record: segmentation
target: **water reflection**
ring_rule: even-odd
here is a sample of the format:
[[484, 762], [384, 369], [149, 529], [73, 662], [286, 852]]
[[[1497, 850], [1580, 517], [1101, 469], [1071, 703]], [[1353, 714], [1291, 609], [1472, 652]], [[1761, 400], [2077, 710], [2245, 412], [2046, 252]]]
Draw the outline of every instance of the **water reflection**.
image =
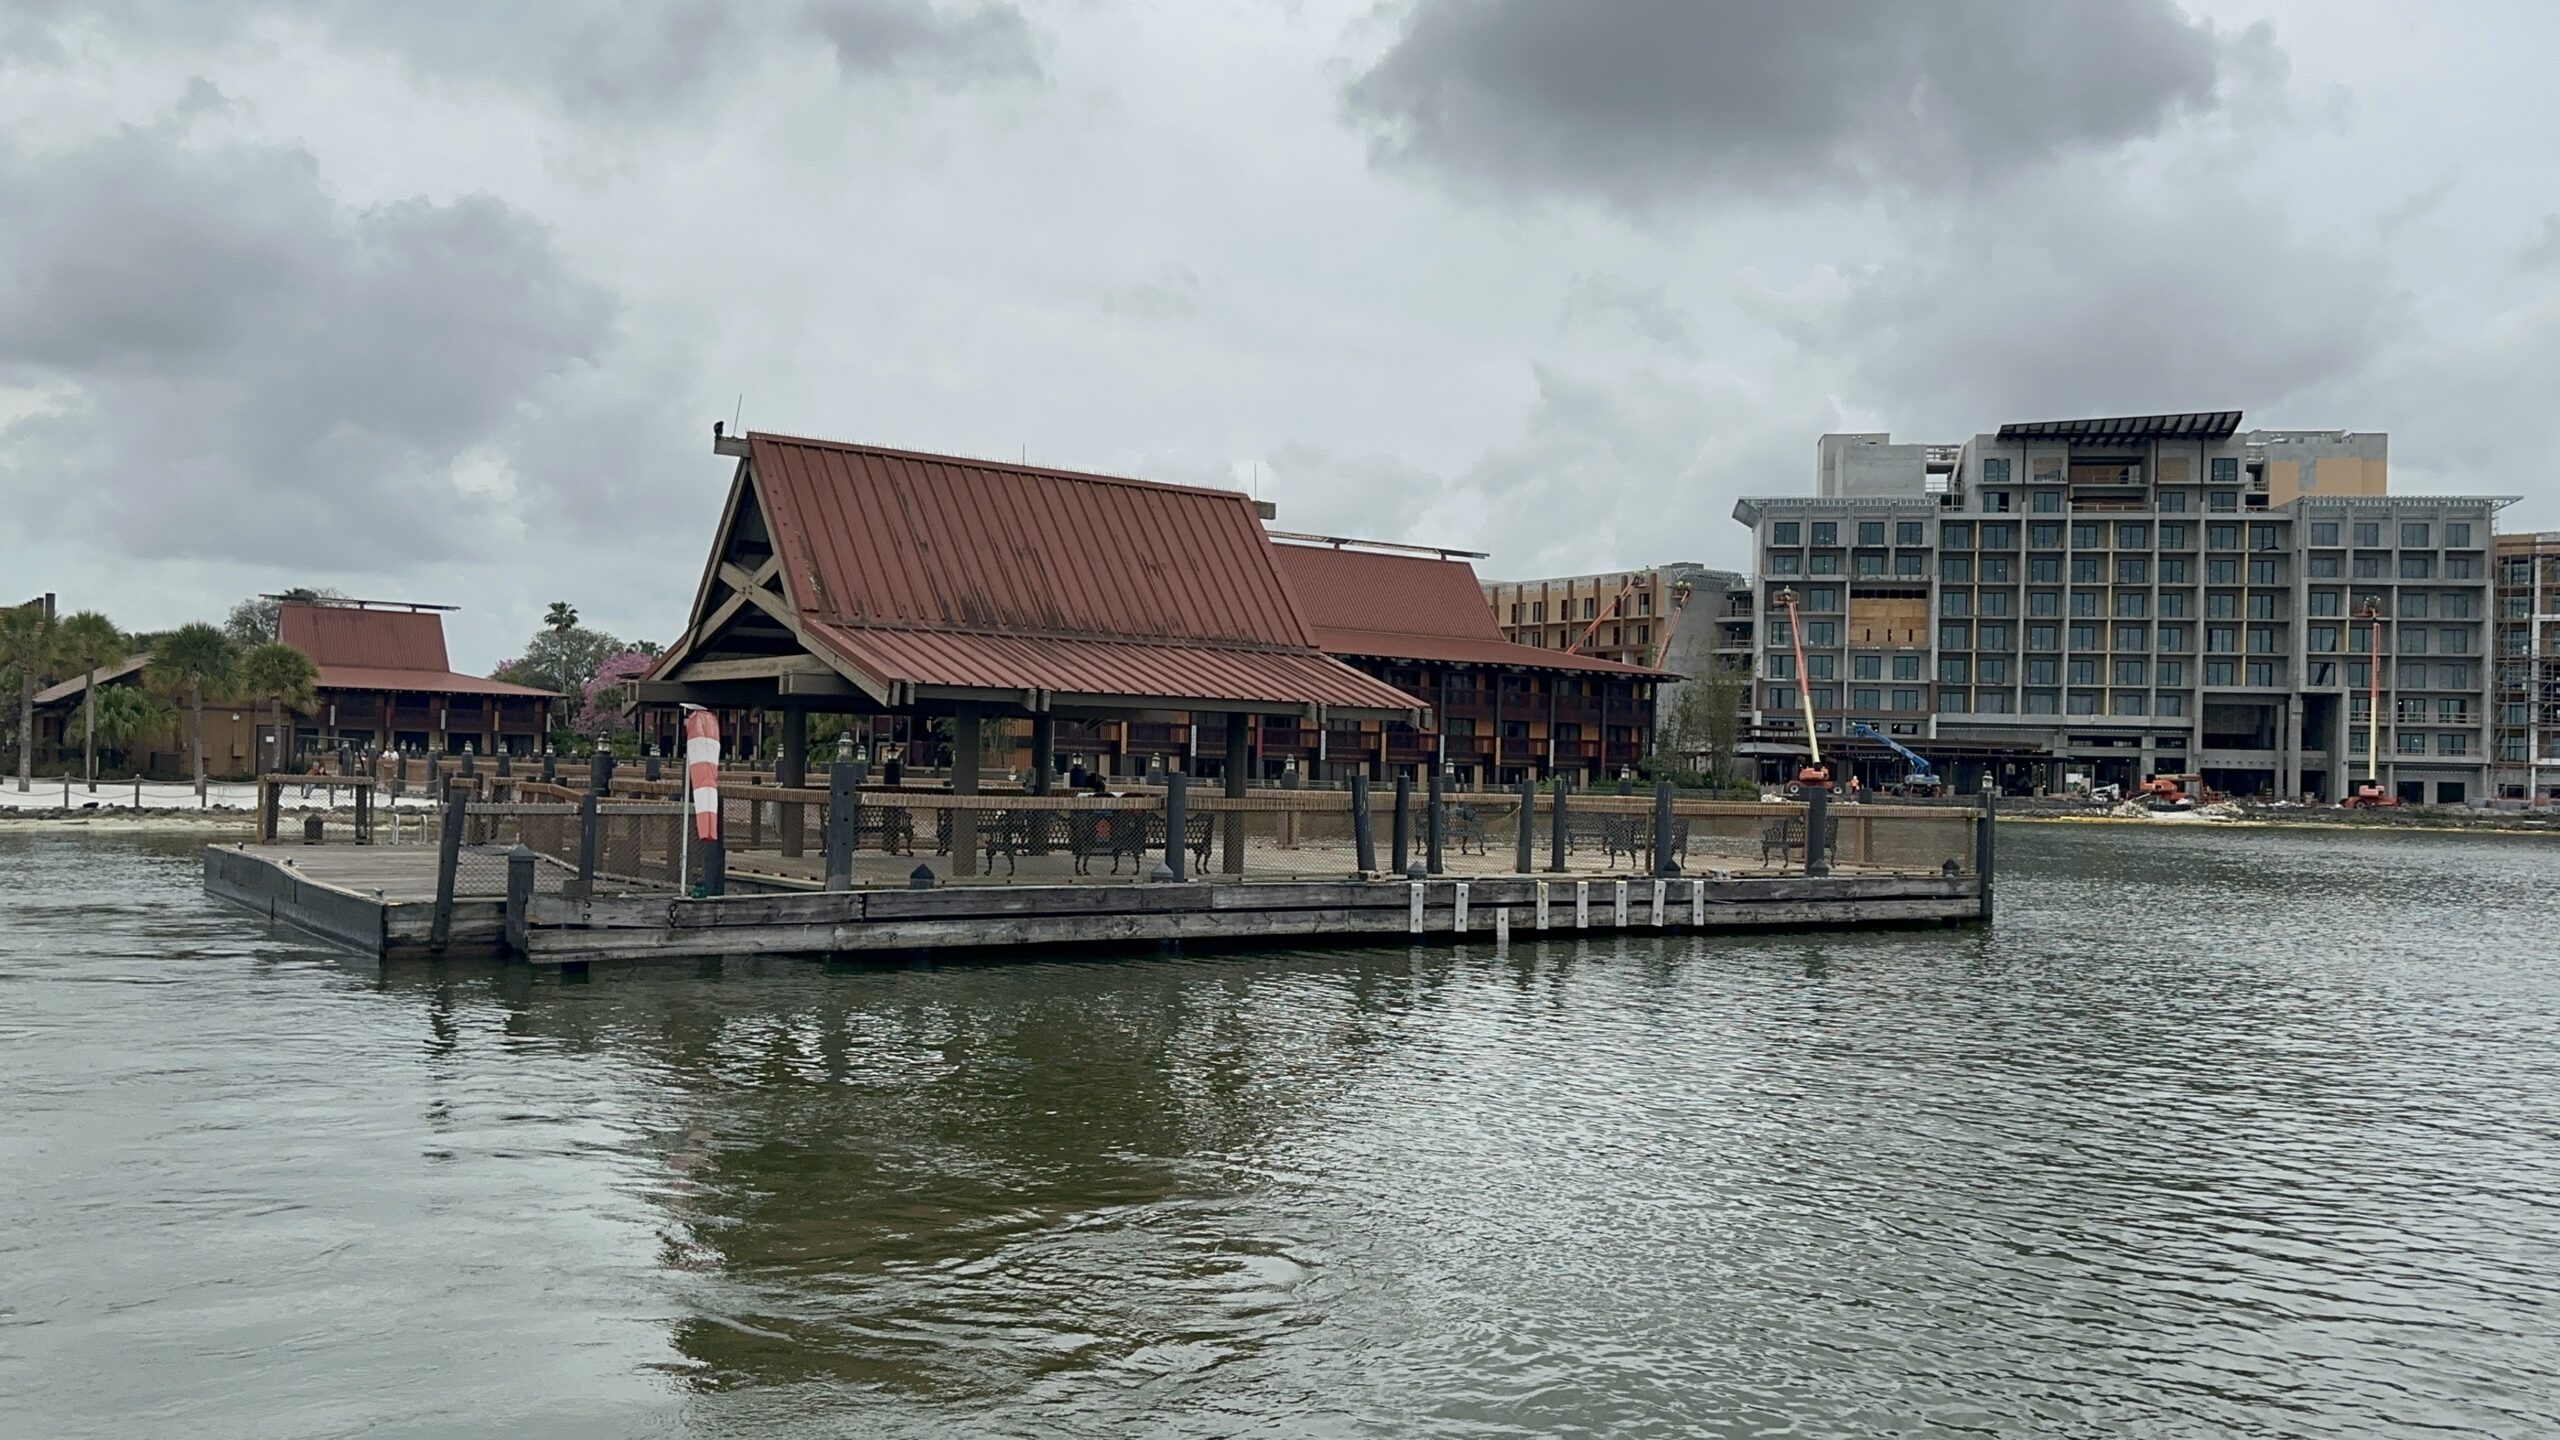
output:
[[[483, 966], [346, 968], [201, 903], [181, 853], [0, 849], [7, 873], [112, 877], [144, 897], [20, 901], [0, 942], [0, 1079], [25, 1105], [0, 1202], [35, 1221], [0, 1247], [21, 1298], [0, 1318], [0, 1367], [19, 1334], [36, 1434], [108, 1434], [135, 1412], [185, 1417], [193, 1433], [334, 1434], [434, 1406], [549, 1433], [1537, 1435], [2549, 1433], [2560, 1246], [2560, 959], [2541, 919], [2551, 850], [2535, 842], [2020, 831], [1997, 932], [1535, 944], [1463, 950], [832, 970], [778, 962], [561, 980]], [[223, 1381], [254, 1341], [267, 1384]], [[466, 1337], [422, 1360], [415, 1336]]]

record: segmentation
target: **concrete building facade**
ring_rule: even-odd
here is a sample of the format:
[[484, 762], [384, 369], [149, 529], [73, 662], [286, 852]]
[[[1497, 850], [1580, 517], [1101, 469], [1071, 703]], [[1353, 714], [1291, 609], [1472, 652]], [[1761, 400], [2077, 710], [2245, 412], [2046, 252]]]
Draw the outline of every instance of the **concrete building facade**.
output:
[[[1861, 720], [1928, 753], [1930, 740], [1967, 762], [1949, 768], [1967, 785], [1989, 770], [2009, 789], [2060, 788], [2071, 777], [2130, 786], [2152, 773], [2197, 773], [2226, 793], [2337, 799], [2367, 772], [2373, 635], [2357, 612], [2378, 608], [2382, 652], [2379, 778], [2406, 801], [2466, 804], [2489, 796], [2489, 665], [2494, 497], [2390, 497], [2385, 436], [2367, 432], [2240, 430], [2238, 411], [2007, 425], [1959, 445], [1906, 445], [1872, 433], [1821, 438], [1813, 496], [1745, 498], [1735, 516], [1752, 529], [1760, 578], [1759, 721], [1764, 736], [1802, 735], [1801, 685], [1810, 688], [1818, 733], [1842, 733]], [[1798, 602], [1808, 674], [1799, 678], [1782, 588]]]
[[2493, 706], [2494, 781], [2498, 798], [2545, 804], [2560, 802], [2560, 531], [2499, 536], [2496, 549], [2496, 624]]
[[[1747, 676], [1752, 666], [1758, 613], [1747, 576], [1690, 562], [1676, 562], [1642, 569], [1487, 583], [1482, 590], [1502, 635], [1511, 642], [1671, 672], [1684, 679], [1664, 682], [1658, 693], [1657, 725], [1677, 713], [1683, 686], [1718, 669]], [[1739, 697], [1747, 710], [1749, 695]]]

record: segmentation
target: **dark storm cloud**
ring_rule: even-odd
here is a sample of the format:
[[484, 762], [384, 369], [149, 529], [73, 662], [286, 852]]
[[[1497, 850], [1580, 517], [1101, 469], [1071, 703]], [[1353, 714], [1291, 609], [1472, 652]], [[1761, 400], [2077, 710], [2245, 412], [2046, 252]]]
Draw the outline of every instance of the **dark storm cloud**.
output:
[[735, 78], [780, 49], [829, 50], [847, 78], [914, 78], [946, 85], [1038, 75], [1040, 63], [1029, 23], [1011, 0], [810, 0], [796, 7], [728, 5], [718, 0], [441, 0], [416, 5], [348, 0], [36, 0], [0, 38], [12, 40], [21, 63], [62, 64], [83, 53], [85, 41], [103, 39], [99, 52], [145, 43], [197, 49], [254, 42], [268, 22], [310, 27], [338, 47], [389, 54], [425, 82], [499, 86], [576, 117], [638, 121], [682, 111], [726, 76]]
[[1997, 176], [2067, 152], [2105, 148], [2155, 132], [2177, 114], [2211, 109], [2234, 43], [2163, 0], [2061, 5], [1988, 0], [1877, 3], [1873, 0], [1775, 0], [1712, 5], [1695, 0], [1414, 0], [1391, 47], [1343, 91], [1347, 113], [1372, 135], [1374, 155], [1474, 184], [1643, 205], [1712, 187], [1775, 191], [1878, 184], [1936, 190]]
[[455, 484], [455, 468], [539, 416], [549, 388], [604, 355], [615, 337], [615, 298], [571, 269], [533, 218], [487, 195], [349, 209], [332, 196], [308, 153], [279, 145], [191, 145], [173, 128], [134, 128], [37, 156], [0, 150], [0, 315], [0, 381], [42, 397], [34, 410], [0, 429], [0, 493], [82, 522], [91, 540], [138, 556], [272, 557], [279, 523], [344, 544], [381, 536], [383, 554], [422, 560], [458, 550], [503, 497]]

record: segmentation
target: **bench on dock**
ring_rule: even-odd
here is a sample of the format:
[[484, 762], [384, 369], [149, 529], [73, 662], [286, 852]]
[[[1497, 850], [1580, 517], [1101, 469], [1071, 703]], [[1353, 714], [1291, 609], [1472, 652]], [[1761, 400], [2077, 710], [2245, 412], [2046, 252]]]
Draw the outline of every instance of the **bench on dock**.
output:
[[[1766, 865], [1774, 858], [1782, 866], [1792, 857], [1802, 859], [1805, 842], [1805, 822], [1802, 818], [1791, 817], [1774, 821], [1763, 830], [1760, 839], [1762, 864]], [[1831, 818], [1826, 825], [1824, 850], [1826, 855], [1837, 855], [1839, 819]]]

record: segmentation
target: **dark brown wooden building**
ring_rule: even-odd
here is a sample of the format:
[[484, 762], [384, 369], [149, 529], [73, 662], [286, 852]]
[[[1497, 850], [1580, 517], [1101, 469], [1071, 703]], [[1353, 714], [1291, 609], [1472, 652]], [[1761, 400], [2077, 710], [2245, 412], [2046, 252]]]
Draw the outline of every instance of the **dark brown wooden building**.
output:
[[538, 754], [549, 734], [554, 693], [453, 671], [450, 665], [440, 615], [435, 609], [340, 601], [316, 603], [287, 602], [279, 613], [278, 640], [311, 658], [319, 670], [317, 705], [311, 714], [295, 717], [292, 753], [299, 758], [349, 745], [414, 753]]

